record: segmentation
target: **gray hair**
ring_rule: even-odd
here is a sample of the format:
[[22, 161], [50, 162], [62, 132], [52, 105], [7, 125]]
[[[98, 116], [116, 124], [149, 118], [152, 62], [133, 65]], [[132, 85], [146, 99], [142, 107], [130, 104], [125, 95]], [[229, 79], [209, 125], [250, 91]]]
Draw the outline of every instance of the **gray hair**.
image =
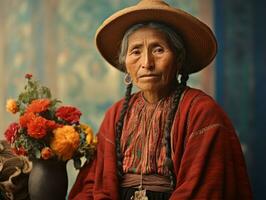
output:
[[149, 22], [147, 23], [141, 23], [133, 25], [132, 27], [128, 29], [124, 35], [124, 36], [121, 43], [119, 55], [118, 59], [119, 63], [119, 67], [122, 69], [125, 69], [125, 61], [128, 48], [128, 39], [131, 34], [138, 30], [142, 28], [148, 27], [156, 29], [164, 33], [167, 38], [171, 48], [176, 56], [177, 62], [175, 63], [181, 63], [181, 67], [183, 65], [185, 58], [186, 54], [183, 40], [182, 39], [173, 29], [166, 25], [161, 23], [155, 22]]

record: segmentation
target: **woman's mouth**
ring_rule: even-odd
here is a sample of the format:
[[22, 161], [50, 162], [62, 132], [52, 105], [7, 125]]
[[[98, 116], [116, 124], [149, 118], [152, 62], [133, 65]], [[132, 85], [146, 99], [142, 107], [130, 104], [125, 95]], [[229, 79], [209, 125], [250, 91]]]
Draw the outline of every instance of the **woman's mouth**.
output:
[[141, 75], [137, 78], [156, 78], [160, 76], [157, 74], [143, 74], [145, 75]]

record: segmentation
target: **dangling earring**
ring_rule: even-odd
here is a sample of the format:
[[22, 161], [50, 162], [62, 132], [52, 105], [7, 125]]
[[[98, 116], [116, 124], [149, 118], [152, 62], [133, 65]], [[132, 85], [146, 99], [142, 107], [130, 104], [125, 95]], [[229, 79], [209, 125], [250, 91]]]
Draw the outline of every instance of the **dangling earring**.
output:
[[181, 77], [181, 76], [180, 72], [177, 72], [176, 77], [177, 82], [179, 85]]
[[133, 82], [132, 81], [131, 77], [129, 73], [126, 73], [124, 79], [124, 83], [127, 85], [129, 85]]

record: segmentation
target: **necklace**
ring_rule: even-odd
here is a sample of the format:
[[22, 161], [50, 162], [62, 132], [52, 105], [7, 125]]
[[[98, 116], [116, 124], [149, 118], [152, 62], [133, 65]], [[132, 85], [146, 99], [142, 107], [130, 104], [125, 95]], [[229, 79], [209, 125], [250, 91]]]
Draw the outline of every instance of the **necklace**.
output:
[[[131, 198], [131, 200], [148, 200], [148, 198], [146, 194], [146, 190], [143, 186], [143, 173], [142, 169], [143, 161], [143, 157], [141, 157], [141, 169], [140, 184], [137, 191], [136, 190], [134, 194]], [[153, 120], [157, 109], [159, 106], [162, 100], [162, 98], [157, 104], [151, 116], [151, 119], [148, 126], [147, 133], [147, 135], [149, 135], [148, 132], [149, 133], [152, 123]], [[144, 152], [145, 142], [144, 133], [143, 135], [143, 139], [142, 152]]]

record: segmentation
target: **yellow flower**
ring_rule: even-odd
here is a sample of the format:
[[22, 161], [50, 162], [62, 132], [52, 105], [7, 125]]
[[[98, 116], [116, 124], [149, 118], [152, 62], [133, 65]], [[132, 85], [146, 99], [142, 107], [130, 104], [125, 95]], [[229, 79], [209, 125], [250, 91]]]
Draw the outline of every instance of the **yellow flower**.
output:
[[80, 128], [84, 130], [87, 130], [85, 129], [90, 128], [87, 124], [81, 123], [80, 124]]
[[92, 134], [93, 136], [93, 132], [92, 128], [89, 127], [84, 130], [84, 131], [86, 135]]
[[92, 141], [96, 140], [93, 138], [96, 138], [92, 135], [94, 135], [93, 132], [92, 128], [89, 126], [85, 124], [81, 124], [80, 126], [83, 130], [86, 135], [86, 140], [87, 144], [95, 143]]
[[63, 160], [65, 161], [71, 159], [74, 153], [78, 147], [80, 142], [79, 134], [75, 131], [74, 127], [67, 125], [56, 129], [53, 131], [54, 135], [54, 136], [51, 142], [51, 148], [55, 153], [59, 157]]
[[86, 140], [87, 144], [91, 144], [93, 140], [93, 134], [91, 132], [86, 135]]
[[93, 140], [92, 142], [95, 146], [98, 142], [98, 140], [96, 136], [94, 138], [93, 136]]
[[10, 112], [14, 114], [18, 112], [18, 106], [16, 100], [12, 99], [8, 99], [6, 103], [6, 109], [9, 113]]

